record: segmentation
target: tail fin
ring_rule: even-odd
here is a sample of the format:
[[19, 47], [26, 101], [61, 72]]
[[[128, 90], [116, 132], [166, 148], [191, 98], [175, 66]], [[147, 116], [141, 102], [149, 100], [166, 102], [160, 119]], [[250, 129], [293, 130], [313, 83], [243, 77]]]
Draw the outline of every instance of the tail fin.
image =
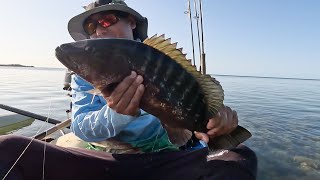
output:
[[208, 145], [210, 150], [212, 151], [220, 149], [225, 149], [235, 147], [241, 143], [245, 141], [251, 137], [252, 135], [248, 130], [240, 126], [239, 125], [236, 129], [229, 134], [220, 136], [213, 139], [209, 141]]

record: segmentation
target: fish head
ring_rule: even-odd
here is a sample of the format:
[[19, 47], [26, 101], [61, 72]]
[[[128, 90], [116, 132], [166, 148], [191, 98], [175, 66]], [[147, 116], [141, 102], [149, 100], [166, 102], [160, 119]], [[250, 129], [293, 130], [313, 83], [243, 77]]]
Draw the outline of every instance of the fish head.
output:
[[127, 46], [124, 46], [123, 43], [118, 43], [120, 39], [88, 39], [60, 45], [56, 49], [56, 56], [59, 61], [65, 66], [80, 76], [102, 92], [108, 91], [112, 91], [116, 86], [119, 82], [131, 73], [130, 57], [127, 53], [126, 48], [131, 49]]

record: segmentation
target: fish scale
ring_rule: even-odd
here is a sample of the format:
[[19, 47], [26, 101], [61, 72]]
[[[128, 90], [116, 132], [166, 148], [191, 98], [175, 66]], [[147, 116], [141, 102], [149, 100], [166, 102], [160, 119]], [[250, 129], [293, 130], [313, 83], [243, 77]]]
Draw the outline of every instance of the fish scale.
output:
[[[158, 63], [161, 62], [166, 62], [164, 59], [169, 57], [165, 56], [161, 56], [157, 57], [149, 57], [156, 60], [150, 60], [146, 69], [144, 76], [145, 81], [152, 79], [156, 77], [154, 82], [155, 86], [160, 87], [159, 97], [156, 98], [165, 100], [165, 104], [170, 104], [172, 108], [172, 114], [176, 114], [178, 113], [187, 115], [177, 118], [179, 122], [185, 120], [184, 124], [185, 128], [191, 129], [196, 126], [193, 124], [198, 122], [197, 118], [203, 118], [203, 116], [200, 116], [201, 109], [205, 107], [203, 98], [204, 96], [198, 83], [192, 78], [190, 74], [186, 75], [183, 68], [174, 63]], [[159, 73], [152, 70], [156, 67], [156, 64], [162, 64], [159, 68]], [[174, 82], [180, 81], [184, 82], [179, 86]], [[204, 130], [202, 127], [201, 130], [198, 124], [196, 129], [200, 131]], [[196, 118], [196, 120], [187, 119], [184, 117], [189, 117]], [[172, 118], [170, 122], [165, 122], [170, 125], [172, 121], [176, 121]], [[185, 96], [182, 100], [182, 93]], [[165, 92], [169, 89], [168, 93]], [[181, 128], [181, 125], [177, 126]], [[190, 109], [191, 111], [186, 110]], [[198, 110], [196, 109], [201, 108]]]
[[[56, 48], [56, 56], [58, 60], [68, 68], [92, 84], [96, 88], [105, 93], [111, 93], [118, 83], [122, 81], [133, 70], [144, 77], [145, 91], [140, 103], [140, 107], [147, 112], [159, 118], [170, 136], [170, 131], [183, 132], [181, 129], [187, 129], [191, 131], [195, 131], [208, 132], [206, 126], [209, 119], [215, 115], [223, 104], [224, 94], [220, 83], [209, 75], [202, 75], [191, 63], [182, 52], [182, 48], [176, 49], [177, 43], [171, 44], [170, 39], [165, 39], [163, 34], [162, 36], [154, 36], [145, 40], [143, 43], [125, 39], [91, 39], [79, 41], [71, 43], [63, 44]], [[215, 138], [209, 142], [209, 149], [217, 149], [233, 147], [251, 137], [251, 133], [239, 125], [234, 131], [229, 134]], [[179, 139], [179, 134], [173, 133], [177, 136], [176, 139]]]

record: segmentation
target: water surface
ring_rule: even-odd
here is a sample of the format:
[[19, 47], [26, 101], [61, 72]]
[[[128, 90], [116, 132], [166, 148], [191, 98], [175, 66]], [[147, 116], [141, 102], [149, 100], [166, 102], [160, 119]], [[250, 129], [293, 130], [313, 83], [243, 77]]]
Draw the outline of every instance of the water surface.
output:
[[[258, 157], [258, 179], [266, 180], [273, 179], [319, 179], [320, 173], [320, 80], [314, 80], [287, 79], [271, 78], [243, 77], [229, 76], [215, 76], [221, 83], [225, 91], [225, 104], [233, 108], [238, 112], [239, 120], [239, 124], [245, 127], [252, 132], [253, 137], [244, 143], [254, 150]], [[68, 117], [65, 111], [69, 108], [70, 99], [66, 96], [67, 91], [62, 90], [64, 79], [64, 69], [0, 67], [0, 82], [2, 82], [0, 89], [1, 96], [0, 103], [8, 105], [60, 120], [64, 120]], [[30, 126], [14, 133], [32, 137], [44, 123], [37, 121]]]

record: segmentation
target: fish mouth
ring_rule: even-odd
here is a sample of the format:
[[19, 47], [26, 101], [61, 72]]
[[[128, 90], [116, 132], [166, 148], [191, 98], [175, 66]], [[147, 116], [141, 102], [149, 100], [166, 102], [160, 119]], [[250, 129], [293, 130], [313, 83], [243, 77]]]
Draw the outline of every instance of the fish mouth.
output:
[[62, 44], [55, 49], [55, 55], [56, 57], [64, 66], [73, 71], [76, 73], [79, 73], [82, 67], [80, 61], [76, 58], [74, 58], [78, 56], [73, 56], [79, 52], [81, 52], [81, 49], [78, 47], [74, 46], [74, 44]]
[[[126, 59], [122, 58], [123, 56], [112, 56], [112, 61], [116, 62], [122, 62], [118, 66], [122, 68], [113, 68], [105, 69], [108, 65], [108, 61], [104, 59], [104, 56], [96, 56], [104, 50], [98, 49], [97, 51], [96, 46], [89, 43], [92, 42], [88, 40], [88, 42], [85, 41], [62, 44], [55, 49], [55, 55], [58, 60], [66, 67], [90, 83], [96, 88], [100, 90], [104, 94], [110, 94], [117, 86], [121, 81], [129, 72], [129, 65]], [[94, 64], [91, 63], [92, 59], [99, 59], [98, 63]], [[116, 61], [113, 59], [117, 59], [114, 57], [119, 57]], [[128, 73], [125, 72], [128, 71]]]
[[70, 62], [70, 60], [69, 55], [68, 57], [64, 51], [63, 51], [61, 47], [63, 45], [59, 46], [55, 49], [55, 55], [58, 60], [66, 67], [68, 67], [68, 63], [66, 62]]
[[78, 67], [77, 63], [73, 62], [71, 56], [70, 57], [66, 51], [64, 51], [64, 47], [63, 47], [60, 46], [55, 49], [55, 55], [58, 60], [67, 68], [75, 72], [76, 74], [77, 72]]
[[72, 54], [76, 54], [81, 51], [85, 46], [86, 48], [87, 42], [83, 41], [78, 41], [80, 42], [75, 43], [77, 42], [62, 44], [55, 49], [55, 54], [58, 60], [65, 66], [70, 69], [73, 69], [69, 67], [77, 67], [77, 64], [74, 62], [73, 61], [71, 57], [72, 57]]

